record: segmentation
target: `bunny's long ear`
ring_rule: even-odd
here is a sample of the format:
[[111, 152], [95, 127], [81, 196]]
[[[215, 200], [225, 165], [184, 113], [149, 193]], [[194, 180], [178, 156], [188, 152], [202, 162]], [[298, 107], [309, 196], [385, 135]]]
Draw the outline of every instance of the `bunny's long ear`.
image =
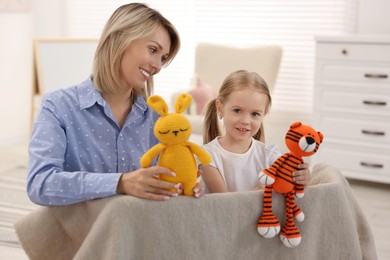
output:
[[179, 95], [176, 101], [175, 107], [176, 113], [181, 113], [185, 111], [190, 105], [192, 101], [192, 96], [188, 94], [184, 93]]
[[151, 96], [150, 96], [147, 101], [148, 105], [159, 114], [162, 115], [167, 115], [168, 113], [168, 106], [161, 96], [155, 95]]

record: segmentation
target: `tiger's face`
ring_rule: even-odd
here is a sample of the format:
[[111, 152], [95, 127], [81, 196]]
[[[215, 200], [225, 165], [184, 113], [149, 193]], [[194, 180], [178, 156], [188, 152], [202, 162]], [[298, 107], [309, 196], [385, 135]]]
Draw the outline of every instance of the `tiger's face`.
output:
[[291, 125], [289, 130], [286, 135], [285, 142], [290, 152], [300, 157], [305, 156], [309, 156], [317, 152], [318, 149], [324, 138], [322, 133], [317, 131], [313, 128], [307, 125], [304, 125], [300, 122], [296, 122]]

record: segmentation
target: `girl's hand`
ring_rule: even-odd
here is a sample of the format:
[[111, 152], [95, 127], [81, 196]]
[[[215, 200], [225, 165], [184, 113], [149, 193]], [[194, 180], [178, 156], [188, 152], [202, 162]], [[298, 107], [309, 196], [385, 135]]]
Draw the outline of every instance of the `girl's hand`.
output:
[[198, 170], [197, 175], [197, 183], [194, 188], [194, 197], [199, 198], [203, 196], [205, 191], [204, 184], [202, 178], [202, 171], [200, 170]]
[[303, 164], [298, 165], [299, 170], [295, 171], [293, 174], [294, 181], [298, 184], [305, 185], [305, 186], [309, 184], [311, 179], [311, 176], [309, 168], [307, 163], [303, 163]]
[[[175, 176], [175, 173], [172, 172], [167, 168], [159, 166], [154, 166], [147, 168], [142, 168], [135, 171], [122, 174], [117, 187], [117, 193], [131, 195], [136, 197], [154, 200], [167, 200], [171, 197], [177, 197], [179, 193], [182, 193], [182, 185], [178, 183], [177, 184], [164, 181], [158, 178], [159, 174], [164, 174], [170, 176]], [[176, 189], [178, 192], [173, 192], [166, 189]]]
[[[201, 169], [200, 171], [199, 169], [197, 173], [198, 179], [197, 177], [197, 182], [194, 188], [194, 196], [195, 198], [199, 198], [203, 196], [204, 194], [204, 186], [201, 175], [202, 173]], [[178, 194], [181, 195], [183, 194], [183, 188], [181, 184], [179, 184], [180, 186], [178, 190]]]

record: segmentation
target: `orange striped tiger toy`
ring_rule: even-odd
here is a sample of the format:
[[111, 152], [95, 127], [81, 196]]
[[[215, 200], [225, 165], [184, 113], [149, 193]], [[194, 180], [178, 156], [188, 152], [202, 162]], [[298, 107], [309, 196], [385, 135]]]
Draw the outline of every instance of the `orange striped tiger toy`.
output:
[[266, 184], [264, 192], [263, 203], [263, 212], [257, 223], [257, 229], [260, 234], [267, 238], [271, 238], [280, 232], [280, 225], [279, 221], [272, 211], [272, 190], [278, 193], [282, 193], [285, 197], [286, 211], [286, 222], [281, 231], [280, 237], [286, 247], [295, 247], [299, 245], [301, 241], [301, 235], [299, 230], [294, 223], [294, 216], [300, 222], [304, 220], [304, 215], [300, 208], [295, 203], [295, 197], [302, 198], [304, 194], [303, 186], [295, 183], [293, 179], [292, 173], [298, 169], [298, 165], [304, 163], [302, 156], [310, 156], [317, 152], [320, 144], [323, 140], [323, 135], [308, 125], [304, 125], [300, 122], [294, 122], [287, 133], [285, 139], [286, 145], [290, 152], [279, 157], [269, 168], [262, 170], [259, 174], [259, 180], [261, 184]]

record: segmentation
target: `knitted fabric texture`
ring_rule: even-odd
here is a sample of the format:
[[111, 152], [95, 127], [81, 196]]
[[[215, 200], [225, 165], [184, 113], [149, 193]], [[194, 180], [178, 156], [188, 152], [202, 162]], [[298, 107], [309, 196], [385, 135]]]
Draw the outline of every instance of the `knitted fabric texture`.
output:
[[149, 167], [155, 157], [159, 156], [157, 165], [167, 167], [177, 175], [174, 177], [160, 174], [159, 179], [175, 183], [182, 183], [183, 187], [183, 194], [190, 197], [194, 194], [193, 190], [197, 182], [198, 173], [196, 161], [194, 155], [196, 155], [201, 163], [207, 165], [211, 162], [211, 156], [205, 150], [196, 144], [188, 141], [192, 132], [192, 128], [190, 123], [186, 117], [182, 113], [190, 106], [192, 99], [191, 95], [187, 94], [180, 94], [175, 105], [175, 113], [168, 113], [168, 105], [161, 97], [156, 95], [148, 98], [147, 103], [151, 108], [162, 116], [156, 122], [154, 128], [154, 133], [160, 143], [148, 150], [142, 157], [140, 162], [142, 167]]
[[296, 184], [293, 178], [292, 174], [299, 169], [298, 165], [304, 163], [302, 156], [310, 156], [317, 152], [320, 144], [323, 140], [323, 135], [308, 125], [304, 125], [299, 122], [295, 122], [291, 126], [285, 137], [285, 142], [290, 152], [279, 157], [269, 168], [262, 170], [259, 174], [259, 180], [261, 184], [266, 184], [263, 199], [263, 212], [257, 223], [258, 232], [263, 236], [270, 239], [280, 232], [280, 225], [279, 221], [274, 215], [272, 211], [272, 191], [283, 194], [285, 198], [286, 212], [286, 222], [281, 231], [280, 237], [284, 245], [288, 247], [295, 247], [299, 245], [301, 241], [301, 234], [294, 222], [294, 217], [300, 222], [304, 220], [304, 215], [300, 208], [295, 203], [295, 197], [302, 198], [304, 194], [304, 190], [303, 185]]

